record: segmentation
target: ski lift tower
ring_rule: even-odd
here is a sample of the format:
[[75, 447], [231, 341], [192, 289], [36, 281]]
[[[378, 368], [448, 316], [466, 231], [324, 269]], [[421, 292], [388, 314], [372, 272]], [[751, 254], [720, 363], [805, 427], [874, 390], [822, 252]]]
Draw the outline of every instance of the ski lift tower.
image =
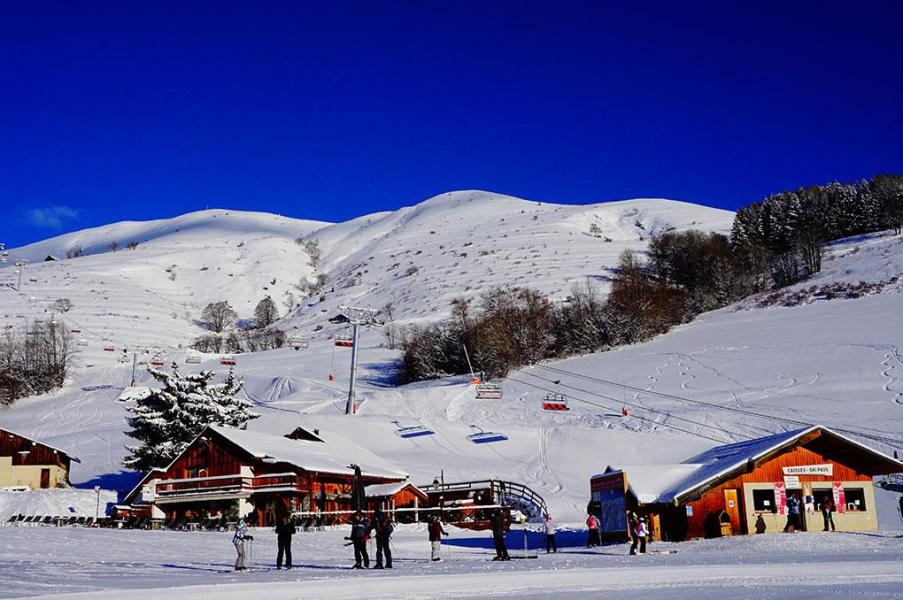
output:
[[345, 411], [345, 415], [356, 415], [357, 407], [355, 399], [355, 379], [358, 348], [358, 337], [359, 326], [379, 326], [384, 324], [375, 318], [378, 311], [374, 309], [346, 306], [340, 306], [341, 313], [329, 319], [330, 323], [339, 324], [345, 323], [352, 326], [352, 341], [351, 348], [352, 352], [350, 369], [349, 388]]
[[16, 274], [18, 278], [16, 291], [21, 293], [21, 288], [22, 278], [25, 268], [28, 264], [28, 260], [21, 259], [14, 262], [14, 274]]

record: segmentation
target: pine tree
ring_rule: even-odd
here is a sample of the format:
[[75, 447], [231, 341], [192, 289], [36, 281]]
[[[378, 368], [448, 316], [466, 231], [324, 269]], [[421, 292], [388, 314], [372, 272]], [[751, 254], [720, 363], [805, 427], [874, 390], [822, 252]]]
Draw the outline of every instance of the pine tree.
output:
[[249, 420], [259, 416], [249, 410], [250, 402], [236, 397], [244, 382], [236, 379], [231, 369], [224, 383], [214, 385], [211, 381], [214, 375], [212, 371], [183, 375], [179, 373], [177, 366], [173, 363], [172, 374], [152, 368], [147, 369], [154, 379], [162, 384], [162, 388], [149, 390], [145, 395], [135, 398], [136, 404], [126, 409], [133, 415], [126, 418], [132, 430], [126, 433], [141, 444], [126, 447], [130, 454], [124, 459], [123, 466], [137, 470], [147, 470], [154, 467], [164, 467], [177, 457], [208, 425], [223, 425], [243, 428]]

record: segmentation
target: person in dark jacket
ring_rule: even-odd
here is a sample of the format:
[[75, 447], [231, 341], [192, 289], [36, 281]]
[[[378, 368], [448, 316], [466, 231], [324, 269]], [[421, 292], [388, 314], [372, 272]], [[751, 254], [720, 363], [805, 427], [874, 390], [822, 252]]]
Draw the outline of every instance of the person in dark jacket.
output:
[[436, 562], [441, 560], [440, 552], [441, 546], [441, 539], [443, 535], [448, 536], [449, 534], [444, 529], [438, 515], [431, 515], [429, 521], [428, 528], [429, 540], [431, 544], [431, 561]]
[[835, 531], [835, 525], [833, 519], [833, 515], [835, 508], [832, 498], [826, 498], [824, 502], [821, 505], [821, 510], [824, 522], [824, 526], [823, 531], [829, 531], [829, 524], [831, 531]]
[[[369, 529], [374, 532], [376, 537], [376, 569], [392, 569], [392, 558], [390, 546], [390, 540], [394, 527], [391, 519], [388, 514], [383, 512], [381, 508], [377, 508], [374, 514], [374, 520]], [[383, 557], [385, 557], [385, 568], [383, 565]]]
[[292, 554], [291, 549], [292, 537], [296, 532], [296, 528], [288, 517], [284, 516], [280, 518], [274, 530], [277, 535], [277, 544], [278, 548], [276, 566], [277, 570], [282, 568], [283, 560], [283, 555], [285, 558], [285, 563], [286, 569], [292, 569]]
[[788, 515], [784, 530], [785, 533], [789, 532], [793, 533], [800, 528], [800, 501], [798, 496], [794, 493], [787, 497], [787, 507]]
[[362, 512], [358, 511], [352, 518], [352, 526], [350, 539], [354, 547], [355, 559], [355, 564], [353, 568], [359, 569], [364, 568], [369, 568], [369, 556], [367, 550], [367, 543], [369, 528], [369, 524]]
[[496, 557], [492, 560], [505, 561], [510, 560], [504, 537], [505, 531], [505, 515], [501, 508], [497, 508], [492, 512], [491, 524], [493, 535], [493, 539], [496, 551]]

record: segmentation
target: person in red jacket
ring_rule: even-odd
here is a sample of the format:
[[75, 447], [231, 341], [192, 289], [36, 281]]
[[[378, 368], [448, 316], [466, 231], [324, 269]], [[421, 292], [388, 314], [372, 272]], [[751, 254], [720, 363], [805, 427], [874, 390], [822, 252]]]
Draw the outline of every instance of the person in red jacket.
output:
[[586, 521], [588, 531], [587, 548], [592, 547], [601, 546], [600, 527], [600, 523], [598, 519], [595, 515], [590, 514]]
[[429, 540], [431, 544], [431, 560], [435, 562], [441, 560], [440, 553], [442, 536], [449, 536], [448, 532], [444, 530], [438, 515], [431, 515], [428, 526]]

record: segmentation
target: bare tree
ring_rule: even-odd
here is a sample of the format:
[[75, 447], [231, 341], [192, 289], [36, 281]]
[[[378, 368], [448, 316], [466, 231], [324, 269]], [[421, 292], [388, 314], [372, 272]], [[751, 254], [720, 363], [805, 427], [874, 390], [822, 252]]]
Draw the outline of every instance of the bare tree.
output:
[[267, 327], [276, 321], [280, 317], [275, 303], [270, 296], [267, 296], [259, 302], [255, 309], [255, 323], [257, 328], [263, 328]]
[[203, 311], [201, 317], [202, 321], [214, 332], [221, 333], [239, 317], [227, 300], [208, 304]]

